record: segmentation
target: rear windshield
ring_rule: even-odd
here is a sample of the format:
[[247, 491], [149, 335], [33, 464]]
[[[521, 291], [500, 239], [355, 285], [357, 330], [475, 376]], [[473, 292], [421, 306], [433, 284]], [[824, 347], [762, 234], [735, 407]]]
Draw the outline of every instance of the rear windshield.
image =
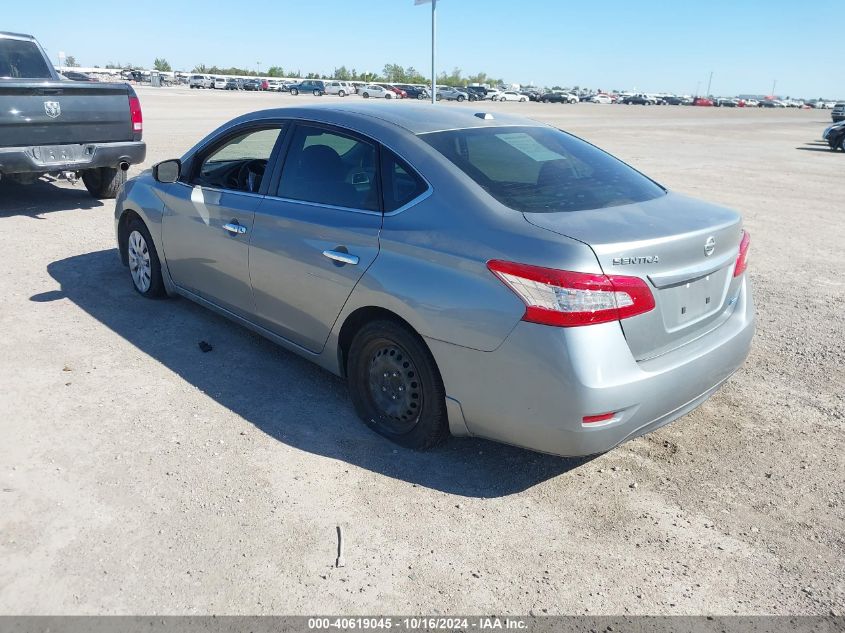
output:
[[53, 76], [37, 45], [31, 41], [0, 38], [0, 78], [10, 78], [15, 79], [19, 78], [34, 79], [52, 79]]
[[642, 202], [665, 195], [665, 190], [635, 170], [595, 147], [568, 134], [552, 128], [510, 127], [454, 130], [424, 134], [419, 136], [444, 155], [498, 201], [516, 211], [536, 213], [588, 210]]

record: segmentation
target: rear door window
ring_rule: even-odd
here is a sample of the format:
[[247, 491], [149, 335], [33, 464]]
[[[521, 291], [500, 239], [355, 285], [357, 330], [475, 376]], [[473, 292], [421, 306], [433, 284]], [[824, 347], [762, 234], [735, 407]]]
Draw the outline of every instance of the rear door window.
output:
[[0, 38], [0, 78], [13, 79], [52, 79], [53, 76], [38, 46], [33, 41]]
[[278, 190], [279, 197], [308, 202], [348, 208], [375, 211], [380, 211], [379, 178], [376, 146], [355, 136], [331, 129], [300, 123], [294, 132], [283, 168]]
[[428, 186], [422, 178], [403, 161], [387, 150], [382, 149], [382, 176], [384, 209], [386, 213], [399, 209], [427, 191]]

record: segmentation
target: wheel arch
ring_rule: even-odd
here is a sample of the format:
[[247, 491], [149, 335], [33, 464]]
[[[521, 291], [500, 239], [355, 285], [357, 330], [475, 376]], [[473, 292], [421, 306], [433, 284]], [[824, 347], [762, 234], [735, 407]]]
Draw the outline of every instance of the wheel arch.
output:
[[[129, 230], [129, 226], [133, 220], [137, 219], [145, 224], [147, 224], [141, 214], [133, 208], [129, 207], [124, 209], [121, 214], [117, 223], [117, 239], [120, 258], [124, 266], [128, 266], [127, 242]], [[149, 231], [149, 226], [146, 227]]]
[[[421, 343], [429, 352], [434, 357], [423, 337], [413, 325], [396, 313], [384, 307], [370, 305], [357, 308], [347, 315], [338, 332], [337, 343], [337, 359], [339, 372], [342, 377], [347, 378], [347, 368], [348, 354], [353, 340], [358, 331], [368, 323], [378, 320], [387, 320], [392, 321], [406, 328], [419, 339]], [[440, 371], [435, 359], [435, 367]]]

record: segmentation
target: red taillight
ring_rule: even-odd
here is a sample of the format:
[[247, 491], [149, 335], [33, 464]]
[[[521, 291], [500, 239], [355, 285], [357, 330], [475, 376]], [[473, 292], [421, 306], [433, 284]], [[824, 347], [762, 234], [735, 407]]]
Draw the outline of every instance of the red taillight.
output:
[[563, 327], [573, 327], [614, 321], [648, 312], [655, 307], [654, 298], [647, 284], [637, 277], [595, 274], [565, 271], [491, 259], [487, 264], [488, 268], [525, 302], [527, 308], [522, 320], [548, 325]]
[[137, 96], [129, 96], [129, 104], [132, 128], [133, 132], [141, 134], [143, 131], [143, 117], [140, 102]]
[[743, 230], [737, 259], [735, 264], [734, 277], [738, 277], [746, 270], [747, 266], [748, 255], [750, 244], [750, 236], [748, 232]]

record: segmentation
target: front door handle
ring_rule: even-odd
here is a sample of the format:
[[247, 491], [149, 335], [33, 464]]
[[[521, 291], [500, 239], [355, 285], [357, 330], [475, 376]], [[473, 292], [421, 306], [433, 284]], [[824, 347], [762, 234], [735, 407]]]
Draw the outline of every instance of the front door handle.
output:
[[236, 222], [231, 222], [223, 225], [223, 229], [230, 233], [234, 235], [239, 235], [247, 233], [247, 227], [240, 224]]
[[359, 257], [345, 252], [326, 250], [321, 253], [329, 259], [344, 264], [358, 265], [359, 261]]

